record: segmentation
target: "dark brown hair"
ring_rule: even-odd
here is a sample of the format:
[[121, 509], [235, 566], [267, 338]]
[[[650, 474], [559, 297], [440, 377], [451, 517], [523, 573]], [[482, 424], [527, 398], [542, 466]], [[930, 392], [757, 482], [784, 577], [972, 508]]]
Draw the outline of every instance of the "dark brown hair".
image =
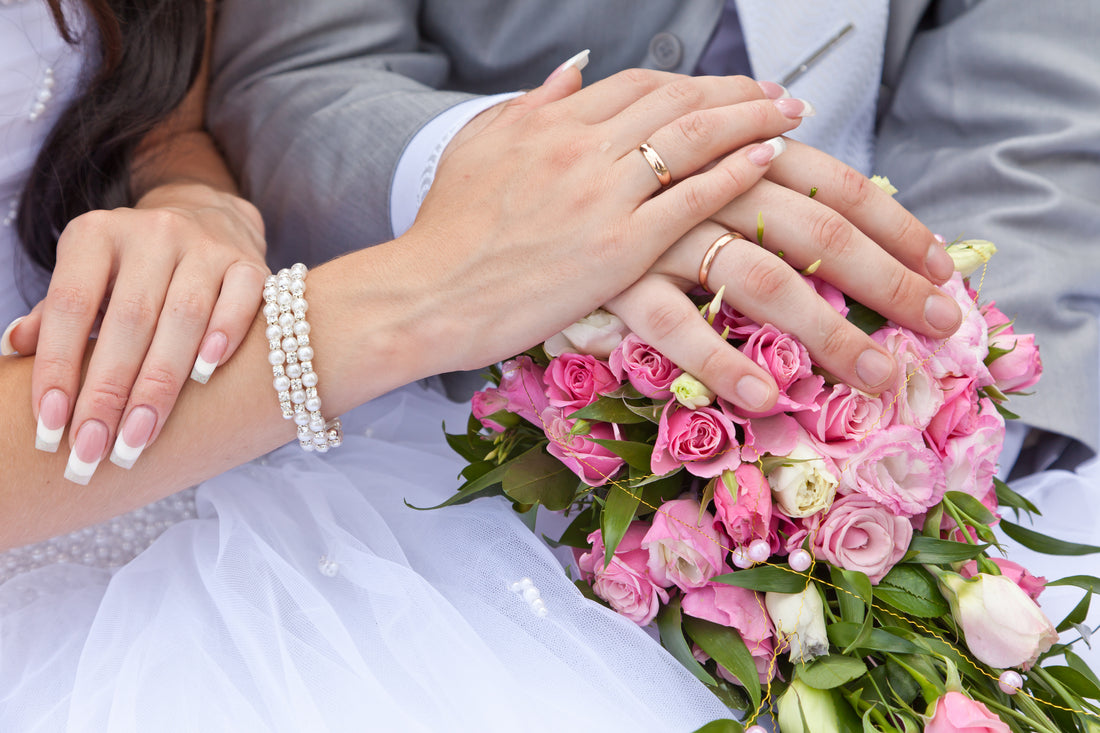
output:
[[[51, 271], [56, 261], [56, 240], [69, 220], [90, 210], [115, 208], [131, 204], [130, 165], [140, 141], [183, 100], [195, 80], [203, 57], [206, 19], [205, 0], [84, 0], [88, 30], [98, 32], [98, 58], [89, 59], [90, 74], [83, 90], [57, 121], [38, 155], [20, 199], [17, 223], [19, 235], [30, 260]], [[47, 0], [61, 33], [69, 43], [79, 42], [65, 16], [62, 0]]]

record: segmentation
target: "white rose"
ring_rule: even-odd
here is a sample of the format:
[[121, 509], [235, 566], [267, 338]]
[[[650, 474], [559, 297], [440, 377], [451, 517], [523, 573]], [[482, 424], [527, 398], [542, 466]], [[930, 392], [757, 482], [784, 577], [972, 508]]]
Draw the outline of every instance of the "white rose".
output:
[[778, 507], [786, 516], [794, 518], [810, 516], [831, 506], [839, 481], [827, 463], [817, 451], [803, 442], [787, 455], [789, 461], [782, 463], [768, 472], [767, 479]]
[[968, 277], [980, 267], [987, 263], [997, 249], [993, 243], [985, 240], [966, 240], [948, 246], [946, 250], [953, 260], [956, 270], [964, 277]]
[[682, 406], [693, 410], [708, 406], [713, 402], [715, 395], [707, 386], [690, 374], [684, 372], [671, 382], [670, 389], [676, 399]]
[[616, 316], [602, 309], [598, 309], [546, 340], [543, 347], [548, 356], [554, 358], [566, 352], [592, 356], [606, 360], [612, 352], [629, 332], [627, 326]]
[[791, 594], [769, 592], [765, 594], [765, 604], [769, 615], [776, 629], [777, 639], [789, 641], [789, 655], [792, 663], [802, 663], [828, 653], [829, 642], [827, 637], [822, 600], [816, 585], [811, 581], [801, 593]]

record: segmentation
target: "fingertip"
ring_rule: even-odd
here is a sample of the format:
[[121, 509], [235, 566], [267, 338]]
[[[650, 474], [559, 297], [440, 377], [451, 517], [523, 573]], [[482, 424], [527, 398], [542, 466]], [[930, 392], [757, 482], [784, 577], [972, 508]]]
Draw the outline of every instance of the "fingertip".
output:
[[590, 54], [590, 49], [585, 49], [567, 60], [557, 67], [545, 80], [543, 86], [545, 86], [565, 75], [568, 70], [574, 69], [578, 72], [576, 76], [579, 78], [580, 73], [588, 65]]
[[741, 407], [752, 412], [763, 412], [773, 407], [778, 397], [778, 389], [773, 380], [766, 380], [752, 374], [745, 374], [735, 384], [736, 401]]
[[224, 332], [214, 331], [206, 336], [201, 346], [190, 375], [191, 379], [201, 384], [206, 384], [223, 358], [227, 357], [228, 343], [228, 338]]
[[887, 354], [875, 348], [868, 348], [857, 357], [855, 367], [857, 376], [863, 383], [862, 390], [873, 394], [882, 393], [894, 380], [897, 365], [896, 360]]
[[19, 351], [13, 346], [12, 339], [13, 333], [26, 318], [26, 315], [15, 319], [7, 326], [0, 337], [0, 355], [7, 356], [19, 355]]

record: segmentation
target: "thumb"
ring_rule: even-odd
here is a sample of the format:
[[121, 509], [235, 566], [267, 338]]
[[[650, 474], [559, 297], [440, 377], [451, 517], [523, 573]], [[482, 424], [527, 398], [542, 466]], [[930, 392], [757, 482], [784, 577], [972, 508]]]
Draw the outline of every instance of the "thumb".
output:
[[552, 72], [540, 87], [534, 89], [508, 103], [493, 122], [493, 126], [510, 124], [535, 109], [550, 103], [558, 101], [580, 90], [583, 82], [581, 72], [587, 65], [590, 51], [586, 49], [567, 60]]

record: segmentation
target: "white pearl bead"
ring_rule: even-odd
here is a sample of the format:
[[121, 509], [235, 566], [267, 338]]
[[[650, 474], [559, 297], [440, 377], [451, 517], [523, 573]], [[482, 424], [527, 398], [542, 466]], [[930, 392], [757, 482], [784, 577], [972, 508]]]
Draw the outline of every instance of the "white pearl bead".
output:
[[293, 337], [289, 337], [282, 340], [282, 349], [286, 352], [290, 353], [298, 350], [298, 341]]
[[998, 685], [1002, 692], [1008, 695], [1015, 695], [1022, 689], [1023, 683], [1022, 675], [1014, 670], [1006, 670], [999, 675]]
[[296, 425], [303, 427], [308, 427], [310, 420], [308, 413], [302, 412], [296, 412], [293, 419]]
[[290, 398], [293, 403], [297, 404], [301, 404], [306, 401], [306, 396], [304, 391], [299, 389], [291, 392]]
[[279, 312], [278, 308], [275, 304], [271, 303], [265, 303], [262, 310], [263, 314], [267, 320], [274, 319], [278, 316]]
[[270, 365], [276, 365], [281, 364], [285, 362], [286, 356], [282, 350], [277, 349], [271, 351], [268, 358]]
[[305, 402], [306, 409], [312, 412], [318, 412], [321, 408], [321, 402], [320, 398], [316, 397], [311, 397], [313, 398], [306, 399]]
[[525, 601], [532, 603], [536, 601], [540, 601], [540, 594], [537, 588], [533, 587], [529, 587], [524, 590], [522, 595]]
[[314, 349], [310, 346], [304, 346], [298, 350], [298, 357], [300, 361], [311, 361], [314, 357]]
[[315, 388], [318, 383], [318, 375], [314, 372], [308, 372], [302, 374], [301, 380], [303, 385], [308, 388]]
[[303, 316], [308, 310], [308, 302], [301, 298], [298, 298], [293, 300], [290, 306], [295, 313]]
[[280, 375], [274, 379], [273, 384], [274, 387], [277, 392], [284, 392], [290, 390], [290, 379], [284, 375]]
[[284, 312], [279, 314], [278, 320], [278, 324], [284, 328], [292, 328], [294, 321], [294, 316], [290, 313]]
[[274, 341], [280, 339], [282, 334], [282, 329], [278, 326], [273, 324], [266, 327], [265, 332], [265, 336], [268, 341]]
[[292, 295], [286, 291], [279, 291], [276, 297], [276, 301], [280, 307], [288, 307], [293, 299]]
[[294, 264], [289, 268], [289, 272], [293, 273], [300, 278], [305, 276], [307, 272], [307, 268], [304, 264], [299, 262]]
[[745, 548], [743, 547], [736, 547], [732, 554], [733, 565], [741, 569], [745, 569], [753, 566], [753, 561], [749, 558]]
[[301, 378], [304, 366], [300, 363], [293, 363], [286, 366], [286, 375], [292, 379]]
[[296, 321], [293, 327], [294, 334], [299, 337], [307, 336], [311, 330], [310, 324], [306, 321]]
[[788, 560], [791, 568], [797, 572], [804, 572], [809, 569], [812, 563], [812, 557], [809, 552], [803, 549], [798, 549], [791, 553]]

